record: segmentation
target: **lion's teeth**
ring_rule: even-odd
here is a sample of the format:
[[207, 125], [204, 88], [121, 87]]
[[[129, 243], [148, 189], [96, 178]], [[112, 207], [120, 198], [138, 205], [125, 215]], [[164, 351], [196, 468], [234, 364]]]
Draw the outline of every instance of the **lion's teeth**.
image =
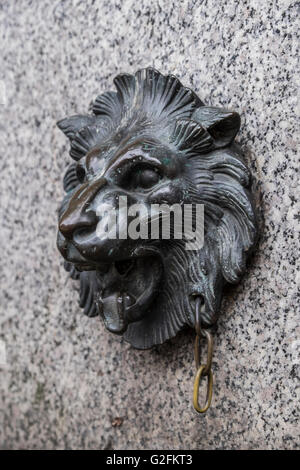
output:
[[126, 309], [132, 306], [135, 302], [135, 298], [127, 293], [124, 293], [123, 296], [123, 307], [125, 312], [126, 310]]

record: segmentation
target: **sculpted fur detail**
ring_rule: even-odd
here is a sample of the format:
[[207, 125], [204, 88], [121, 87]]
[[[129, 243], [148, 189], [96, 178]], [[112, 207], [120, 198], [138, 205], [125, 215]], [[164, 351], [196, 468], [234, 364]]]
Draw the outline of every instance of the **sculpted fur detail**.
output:
[[[73, 278], [80, 277], [80, 305], [88, 316], [100, 315], [109, 331], [120, 334], [135, 347], [143, 349], [159, 344], [176, 335], [181, 328], [194, 325], [194, 295], [201, 295], [204, 301], [201, 320], [207, 326], [213, 324], [218, 316], [224, 283], [237, 283], [245, 269], [246, 258], [255, 244], [257, 232], [255, 215], [250, 195], [250, 173], [244, 162], [241, 150], [234, 140], [240, 126], [240, 116], [234, 112], [204, 105], [194, 92], [183, 86], [176, 77], [163, 75], [151, 68], [138, 71], [135, 75], [121, 74], [114, 81], [117, 91], [105, 92], [94, 100], [91, 115], [78, 115], [58, 121], [58, 126], [71, 141], [70, 155], [75, 161], [68, 168], [64, 178], [65, 197], [59, 212], [58, 248], [67, 262], [66, 266]], [[102, 216], [98, 208], [108, 202], [115, 206], [120, 196], [126, 196], [130, 203], [157, 204], [204, 204], [204, 247], [197, 251], [187, 251], [182, 240], [165, 239], [131, 240], [125, 239], [109, 240], [96, 234], [96, 228]]]

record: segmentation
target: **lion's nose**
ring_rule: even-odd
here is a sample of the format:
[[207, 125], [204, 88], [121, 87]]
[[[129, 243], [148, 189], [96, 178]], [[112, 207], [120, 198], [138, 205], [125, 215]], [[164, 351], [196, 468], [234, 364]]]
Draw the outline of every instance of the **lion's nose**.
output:
[[86, 213], [79, 216], [74, 212], [70, 213], [65, 213], [62, 218], [59, 224], [59, 228], [60, 232], [64, 235], [64, 237], [68, 239], [72, 239], [73, 235], [76, 230], [86, 228], [90, 228], [97, 225], [97, 218], [94, 212], [91, 211]]
[[66, 239], [72, 239], [75, 231], [79, 229], [96, 227], [98, 220], [96, 213], [92, 210], [90, 205], [93, 200], [100, 189], [106, 185], [107, 181], [105, 178], [100, 178], [90, 185], [87, 183], [79, 188], [74, 194], [70, 200], [68, 205], [59, 222], [59, 229]]

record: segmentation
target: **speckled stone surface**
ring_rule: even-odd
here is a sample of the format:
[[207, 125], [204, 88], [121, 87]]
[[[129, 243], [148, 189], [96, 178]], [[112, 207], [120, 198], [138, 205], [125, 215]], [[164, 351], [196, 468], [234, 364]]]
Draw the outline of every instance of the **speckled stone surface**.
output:
[[[0, 105], [1, 177], [0, 181], [1, 249], [0, 346], [6, 345], [7, 364], [0, 365], [0, 448], [19, 449], [105, 449], [294, 449], [299, 447], [299, 303], [296, 296], [297, 284], [299, 221], [297, 217], [297, 136], [296, 129], [297, 13], [295, 1], [218, 1], [126, 0], [122, 1], [2, 0], [0, 7], [0, 81], [5, 84], [6, 98]], [[184, 332], [168, 343], [149, 351], [136, 351], [119, 338], [107, 333], [98, 318], [90, 319], [83, 316], [77, 304], [76, 283], [68, 278], [56, 248], [56, 210], [63, 194], [61, 176], [67, 162], [67, 141], [55, 126], [56, 119], [87, 109], [89, 101], [102, 91], [112, 88], [112, 79], [119, 72], [132, 72], [149, 64], [164, 72], [175, 73], [186, 86], [191, 86], [207, 104], [231, 107], [242, 114], [242, 128], [239, 136], [255, 179], [254, 185], [262, 215], [263, 230], [259, 248], [241, 284], [227, 293], [216, 333], [214, 358], [215, 386], [212, 407], [205, 416], [197, 415], [192, 406], [193, 365], [192, 360], [193, 332]]]

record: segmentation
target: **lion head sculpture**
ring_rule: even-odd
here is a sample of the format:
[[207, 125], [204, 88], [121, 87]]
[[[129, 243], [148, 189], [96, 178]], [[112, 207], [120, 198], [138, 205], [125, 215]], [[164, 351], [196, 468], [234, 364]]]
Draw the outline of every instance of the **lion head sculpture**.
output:
[[[66, 261], [65, 266], [72, 277], [80, 280], [80, 305], [88, 316], [100, 315], [109, 331], [120, 334], [136, 348], [145, 349], [174, 337], [181, 328], [195, 325], [194, 299], [197, 295], [202, 297], [201, 321], [204, 326], [211, 326], [218, 317], [224, 283], [237, 283], [245, 269], [246, 258], [255, 243], [257, 230], [254, 210], [249, 192], [250, 174], [246, 166], [239, 146], [233, 142], [240, 126], [240, 117], [236, 112], [205, 106], [192, 90], [184, 87], [176, 77], [162, 75], [153, 68], [140, 70], [133, 75], [119, 74], [114, 81], [117, 91], [109, 91], [98, 96], [92, 104], [91, 114], [73, 116], [61, 120], [56, 124], [70, 140], [70, 155], [75, 162], [69, 166], [64, 177], [64, 187], [66, 194], [59, 211], [58, 248]], [[146, 206], [163, 203], [181, 205], [188, 203], [204, 205], [204, 244], [200, 250], [186, 250], [184, 240], [159, 238], [149, 239], [108, 238], [107, 232], [99, 232], [99, 223], [102, 219], [101, 208], [105, 202], [116, 206], [121, 196], [126, 196], [130, 204], [141, 202]]]

